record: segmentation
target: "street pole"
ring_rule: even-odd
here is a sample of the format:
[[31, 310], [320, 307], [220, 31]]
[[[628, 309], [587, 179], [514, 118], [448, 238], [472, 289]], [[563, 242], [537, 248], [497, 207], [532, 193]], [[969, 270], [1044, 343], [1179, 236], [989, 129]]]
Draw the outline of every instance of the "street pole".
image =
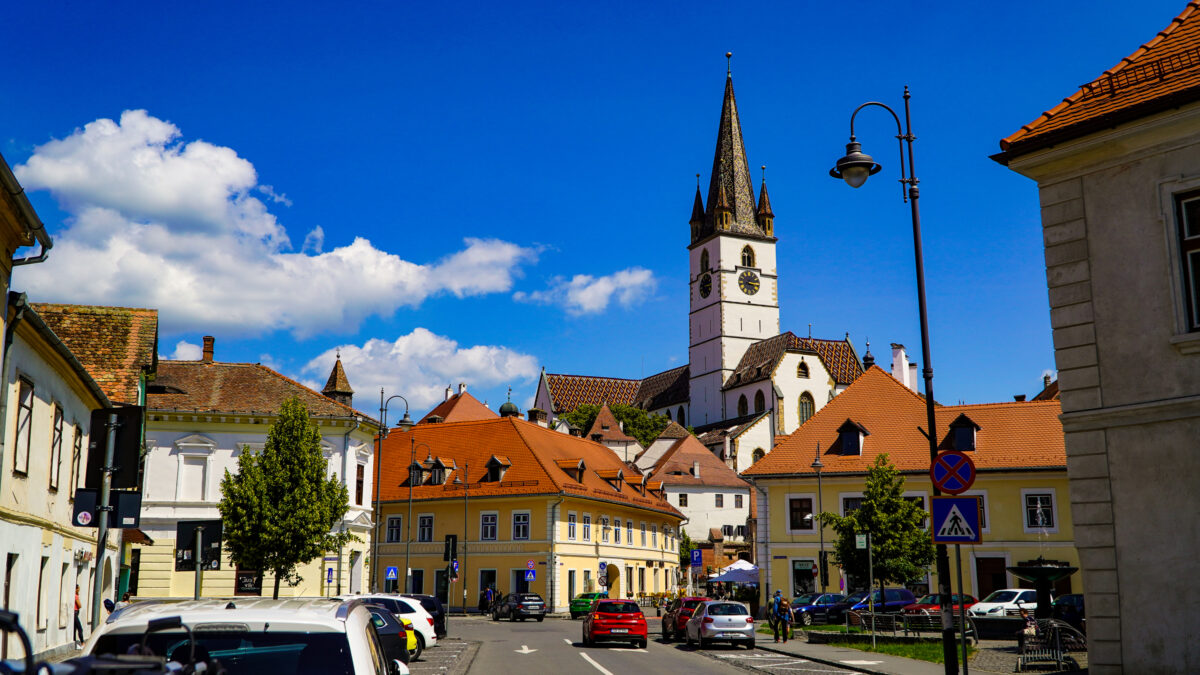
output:
[[[826, 574], [825, 555], [824, 550], [823, 523], [816, 519], [819, 535], [818, 576], [822, 594], [825, 594], [827, 581]], [[818, 484], [818, 491], [817, 495], [818, 499], [818, 514], [823, 513], [823, 508], [821, 472], [823, 465], [820, 459], [820, 443], [818, 443], [816, 449], [816, 456], [811, 466], [816, 472]]]
[[375, 495], [373, 514], [374, 524], [372, 542], [372, 587], [375, 592], [380, 592], [378, 568], [379, 562], [378, 549], [382, 516], [381, 507], [380, 475], [382, 460], [382, 441], [388, 436], [387, 407], [393, 399], [399, 398], [405, 402], [405, 412], [398, 426], [403, 431], [408, 431], [413, 423], [409, 415], [408, 401], [403, 396], [396, 394], [384, 399], [384, 390], [381, 386], [380, 393], [380, 427], [376, 438], [375, 477], [374, 491]]
[[406, 573], [405, 588], [407, 593], [412, 593], [411, 563], [410, 562], [412, 537], [411, 536], [413, 496], [414, 476], [413, 464], [415, 461], [415, 438], [410, 436], [410, 444], [411, 448], [410, 457], [410, 463], [408, 467], [409, 476], [408, 479], [409, 487], [407, 524], [406, 535], [406, 553], [405, 557], [406, 565]]
[[462, 548], [463, 560], [459, 576], [462, 580], [463, 586], [463, 604], [462, 611], [465, 616], [468, 597], [468, 592], [469, 582], [467, 574], [467, 546], [469, 521], [469, 463], [464, 462], [463, 476], [464, 486], [464, 528], [462, 544]]
[[965, 602], [962, 597], [963, 589], [960, 545], [955, 543], [955, 556], [957, 572], [957, 581], [960, 597], [959, 603], [960, 621], [961, 648], [962, 654], [962, 671], [963, 675], [968, 675], [968, 661], [967, 644], [965, 631], [966, 629]]
[[202, 563], [201, 559], [203, 547], [203, 526], [199, 526], [195, 529], [193, 561], [194, 559], [194, 600], [199, 600], [201, 595], [202, 579]]
[[869, 581], [868, 600], [869, 608], [869, 613], [871, 617], [871, 626], [872, 650], [876, 649], [875, 620], [875, 614], [873, 598], [874, 589], [873, 586], [873, 569], [872, 538], [870, 532], [866, 534], [867, 540], [868, 559]]
[[114, 470], [113, 464], [118, 424], [118, 414], [109, 413], [103, 464], [101, 468], [101, 482], [99, 498], [96, 564], [92, 589], [91, 626], [93, 632], [99, 625], [103, 591], [103, 570], [108, 532], [109, 515], [111, 510], [111, 475]]
[[[923, 431], [929, 443], [931, 467], [937, 456], [937, 430], [935, 416], [933, 377], [928, 321], [919, 204], [919, 181], [915, 174], [915, 161], [913, 151], [915, 137], [911, 128], [910, 91], [905, 85], [904, 94], [904, 124], [893, 109], [882, 103], [871, 101], [860, 105], [852, 114], [850, 121], [850, 142], [847, 146], [847, 153], [830, 172], [831, 176], [845, 180], [852, 187], [859, 187], [871, 176], [882, 168], [869, 156], [862, 152], [854, 131], [854, 120], [859, 111], [870, 106], [883, 108], [891, 114], [897, 125], [900, 154], [902, 197], [910, 204], [913, 235], [923, 362], [924, 394], [926, 407], [927, 429]], [[946, 675], [955, 675], [958, 671], [958, 650], [954, 633], [949, 559], [946, 544], [936, 544], [936, 566], [941, 613], [944, 666]], [[941, 491], [933, 484], [932, 495], [940, 497]]]

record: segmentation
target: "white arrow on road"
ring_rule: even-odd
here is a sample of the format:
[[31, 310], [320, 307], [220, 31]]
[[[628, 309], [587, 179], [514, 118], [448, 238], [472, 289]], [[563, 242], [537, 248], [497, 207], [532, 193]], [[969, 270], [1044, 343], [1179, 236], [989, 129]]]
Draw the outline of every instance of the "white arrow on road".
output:
[[531, 649], [526, 645], [522, 645], [522, 648], [518, 650], [513, 650], [517, 653], [525, 654], [529, 654], [538, 651], [537, 649]]

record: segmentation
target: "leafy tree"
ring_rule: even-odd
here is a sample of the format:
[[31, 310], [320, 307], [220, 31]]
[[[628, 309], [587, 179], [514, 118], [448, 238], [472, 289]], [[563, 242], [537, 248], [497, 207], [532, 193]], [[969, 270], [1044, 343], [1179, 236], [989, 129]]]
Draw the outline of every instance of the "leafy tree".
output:
[[[617, 404], [609, 406], [615, 418], [624, 425], [624, 433], [634, 438], [643, 446], [647, 446], [654, 441], [672, 421], [664, 415], [651, 414], [637, 407]], [[562, 415], [567, 421], [585, 432], [591, 428], [602, 406], [593, 404], [584, 404]]]
[[833, 553], [835, 561], [858, 579], [868, 578], [868, 551], [856, 548], [855, 534], [870, 534], [874, 578], [882, 589], [889, 581], [897, 585], [923, 578], [934, 558], [934, 549], [930, 534], [924, 522], [930, 516], [918, 503], [902, 496], [905, 479], [890, 462], [886, 454], [880, 454], [867, 475], [864, 497], [860, 507], [844, 517], [828, 512], [820, 514], [819, 519], [833, 528], [838, 536]]
[[680, 527], [679, 544], [679, 550], [680, 566], [686, 569], [691, 566], [691, 552], [694, 547], [693, 543], [690, 537], [684, 529]]
[[301, 582], [297, 566], [338, 548], [355, 538], [347, 533], [330, 533], [348, 511], [348, 490], [335, 476], [326, 479], [326, 463], [320, 448], [321, 433], [310, 418], [306, 406], [293, 396], [283, 403], [276, 421], [270, 426], [263, 451], [256, 453], [245, 447], [239, 457], [237, 475], [226, 471], [221, 483], [222, 499], [219, 507], [223, 522], [224, 542], [234, 564], [246, 569], [274, 572], [275, 578], [273, 598], [278, 598], [281, 581], [285, 579], [291, 587]]

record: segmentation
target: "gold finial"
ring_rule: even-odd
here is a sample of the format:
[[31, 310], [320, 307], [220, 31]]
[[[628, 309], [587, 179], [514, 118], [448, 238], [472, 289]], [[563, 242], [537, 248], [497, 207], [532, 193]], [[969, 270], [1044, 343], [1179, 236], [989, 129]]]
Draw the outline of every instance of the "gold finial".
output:
[[765, 165], [761, 165], [762, 175], [762, 181], [766, 182], [765, 181], [765, 169], [766, 169]]

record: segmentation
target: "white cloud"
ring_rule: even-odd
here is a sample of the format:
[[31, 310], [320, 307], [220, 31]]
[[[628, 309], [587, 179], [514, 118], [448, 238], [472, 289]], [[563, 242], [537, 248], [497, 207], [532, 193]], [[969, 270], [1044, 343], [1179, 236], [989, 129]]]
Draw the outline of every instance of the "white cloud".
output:
[[317, 333], [354, 331], [367, 316], [388, 316], [401, 306], [418, 306], [429, 296], [446, 293], [460, 297], [510, 291], [522, 265], [536, 262], [538, 251], [500, 240], [466, 238], [463, 249], [434, 262], [419, 264], [379, 249], [364, 237], [323, 252], [325, 232], [320, 226], [307, 234], [301, 252], [293, 252], [287, 233], [255, 193], [288, 203], [269, 186], [258, 185], [254, 167], [231, 149], [200, 141], [182, 142], [180, 129], [143, 111], [125, 111], [118, 122], [104, 118], [37, 148], [30, 160], [15, 171], [27, 189], [47, 189], [69, 214], [66, 231], [55, 233], [56, 245], [47, 263], [22, 269], [21, 284], [36, 296], [61, 302], [132, 305], [159, 308], [165, 334], [194, 330], [239, 335], [285, 330], [301, 337]]
[[277, 193], [272, 185], [259, 185], [257, 188], [258, 191], [270, 198], [273, 203], [281, 203], [289, 207], [293, 205], [293, 203], [285, 194]]
[[596, 277], [579, 273], [568, 280], [560, 276], [551, 279], [549, 289], [542, 291], [518, 292], [512, 297], [519, 301], [560, 306], [571, 315], [595, 314], [606, 310], [611, 302], [615, 301], [627, 309], [643, 301], [655, 291], [658, 282], [652, 272], [643, 268], [635, 267], [619, 271], [609, 275]]
[[166, 358], [170, 360], [190, 360], [188, 361], [200, 360], [202, 356], [202, 348], [199, 344], [190, 343], [185, 340], [180, 340], [176, 345], [173, 353], [168, 357], [164, 357], [160, 355], [160, 358]]
[[343, 345], [327, 350], [307, 363], [301, 371], [306, 381], [324, 383], [335, 360], [335, 352], [339, 350], [347, 376], [356, 391], [356, 406], [361, 410], [369, 409], [380, 387], [384, 387], [390, 395], [400, 386], [415, 419], [444, 399], [445, 386], [466, 383], [469, 389], [533, 381], [539, 373], [536, 357], [501, 346], [489, 345], [461, 346], [451, 338], [435, 334], [424, 328], [415, 328], [412, 332], [393, 341], [374, 338], [361, 345]]

